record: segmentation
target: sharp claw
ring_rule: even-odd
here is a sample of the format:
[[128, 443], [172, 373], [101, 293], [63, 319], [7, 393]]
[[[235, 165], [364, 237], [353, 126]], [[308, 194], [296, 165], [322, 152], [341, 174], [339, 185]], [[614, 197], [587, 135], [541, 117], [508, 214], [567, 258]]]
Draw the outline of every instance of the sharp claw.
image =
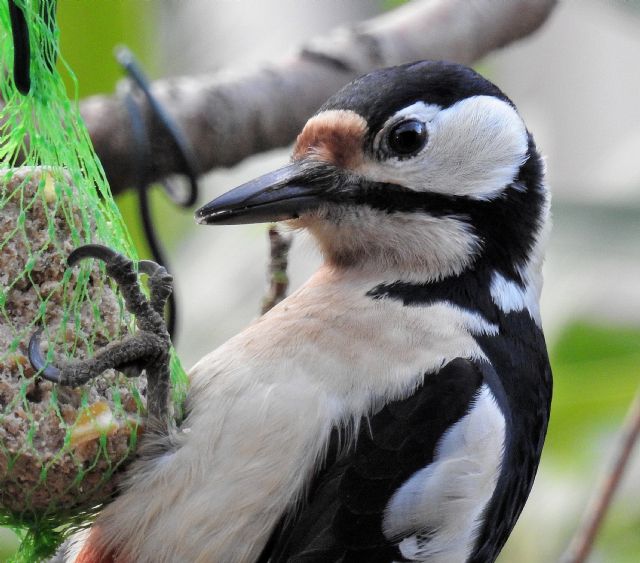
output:
[[144, 273], [150, 277], [152, 276], [161, 270], [164, 270], [164, 267], [153, 261], [149, 260], [140, 260], [138, 263], [138, 268], [140, 273]]
[[61, 383], [61, 373], [58, 368], [51, 364], [47, 365], [43, 357], [40, 347], [40, 337], [42, 332], [42, 328], [38, 328], [33, 334], [30, 339], [28, 347], [28, 357], [33, 368], [38, 372], [40, 372], [40, 376], [50, 381], [57, 383]]
[[142, 373], [143, 370], [138, 366], [127, 366], [125, 367], [119, 367], [118, 370], [127, 377], [132, 378], [139, 377]]
[[120, 255], [117, 252], [105, 246], [97, 244], [87, 244], [74, 249], [69, 255], [67, 259], [68, 266], [73, 266], [82, 260], [90, 258], [95, 258], [107, 262], [111, 261]]
[[169, 286], [165, 291], [161, 292], [162, 294], [166, 294], [166, 298], [172, 292], [172, 288], [170, 285], [174, 278], [167, 271], [164, 266], [160, 265], [155, 262], [148, 260], [142, 260], [138, 262], [139, 273], [144, 273], [150, 278], [154, 278], [154, 280]]

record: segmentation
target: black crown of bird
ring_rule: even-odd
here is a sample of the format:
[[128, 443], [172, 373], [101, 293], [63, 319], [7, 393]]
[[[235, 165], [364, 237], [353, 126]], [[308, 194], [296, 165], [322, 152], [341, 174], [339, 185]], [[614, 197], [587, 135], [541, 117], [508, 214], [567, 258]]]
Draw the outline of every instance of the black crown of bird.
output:
[[[535, 476], [547, 426], [551, 395], [551, 376], [538, 307], [549, 204], [542, 161], [531, 136], [512, 102], [493, 84], [469, 68], [452, 63], [425, 61], [371, 72], [342, 88], [310, 118], [295, 142], [291, 163], [222, 195], [196, 212], [198, 223], [212, 225], [281, 221], [311, 233], [323, 253], [323, 263], [305, 285], [192, 367], [186, 415], [180, 426], [148, 433], [119, 496], [101, 511], [94, 524], [64, 548], [66, 560], [87, 563], [94, 561], [347, 562], [494, 562], [522, 510]], [[156, 315], [171, 279], [147, 263], [144, 268], [162, 277], [162, 295], [153, 306], [141, 307], [138, 293], [133, 299], [140, 327], [135, 343], [120, 342], [97, 363], [144, 367], [154, 385], [163, 385], [168, 338]], [[127, 296], [136, 282], [122, 258], [92, 247], [81, 255], [102, 258]], [[75, 374], [95, 376], [98, 367], [85, 363], [48, 368], [49, 377], [73, 385]], [[153, 416], [162, 420], [166, 384], [155, 395]]]

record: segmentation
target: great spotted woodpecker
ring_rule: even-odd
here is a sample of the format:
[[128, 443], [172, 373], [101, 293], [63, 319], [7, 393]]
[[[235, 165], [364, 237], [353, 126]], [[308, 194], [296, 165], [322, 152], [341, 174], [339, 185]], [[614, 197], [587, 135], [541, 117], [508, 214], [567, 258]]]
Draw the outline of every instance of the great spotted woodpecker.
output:
[[437, 563], [494, 562], [521, 512], [533, 483], [547, 429], [552, 383], [538, 305], [549, 202], [540, 155], [513, 103], [493, 84], [461, 65], [426, 61], [372, 72], [341, 89], [308, 121], [296, 142], [291, 163], [225, 194], [198, 210], [196, 219], [203, 224], [231, 224], [283, 220], [314, 235], [325, 262], [300, 289], [193, 367], [186, 417], [178, 430], [150, 438], [121, 495], [103, 510], [92, 527], [67, 551], [67, 560], [76, 562], [361, 563], [422, 562]]

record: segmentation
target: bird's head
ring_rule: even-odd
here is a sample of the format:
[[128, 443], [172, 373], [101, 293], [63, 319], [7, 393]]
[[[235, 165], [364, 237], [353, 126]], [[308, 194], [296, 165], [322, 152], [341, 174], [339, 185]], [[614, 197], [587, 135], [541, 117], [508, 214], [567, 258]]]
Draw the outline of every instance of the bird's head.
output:
[[296, 140], [291, 163], [222, 195], [197, 211], [197, 221], [204, 224], [235, 224], [286, 220], [295, 227], [307, 228], [318, 241], [327, 262], [340, 267], [389, 269], [439, 280], [485, 261], [508, 274], [524, 264], [532, 253], [547, 215], [547, 200], [541, 161], [532, 139], [512, 102], [494, 85], [469, 68], [457, 64], [426, 61], [372, 72], [350, 83], [332, 97], [309, 120]]

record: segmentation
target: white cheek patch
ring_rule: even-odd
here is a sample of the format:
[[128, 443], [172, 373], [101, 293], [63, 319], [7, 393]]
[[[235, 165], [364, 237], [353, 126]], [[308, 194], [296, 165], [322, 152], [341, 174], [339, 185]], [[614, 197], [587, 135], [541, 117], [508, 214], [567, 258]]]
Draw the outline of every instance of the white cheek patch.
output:
[[[326, 259], [333, 263], [341, 264], [374, 263], [380, 270], [395, 269], [405, 272], [416, 272], [423, 280], [434, 280], [458, 273], [468, 266], [479, 251], [482, 244], [467, 222], [457, 217], [435, 217], [425, 213], [397, 212], [390, 214], [363, 206], [356, 209], [331, 209], [333, 221], [306, 219], [305, 225], [317, 240]], [[334, 219], [341, 212], [341, 220]]]
[[402, 160], [390, 158], [382, 162], [366, 161], [358, 171], [371, 180], [395, 183], [420, 191], [427, 191], [449, 195], [462, 196], [483, 200], [495, 197], [514, 181], [519, 169], [526, 160], [528, 137], [525, 125], [513, 107], [506, 102], [491, 96], [475, 96], [463, 100], [445, 109], [434, 111], [438, 106], [423, 104], [415, 104], [398, 112], [389, 122], [398, 122], [398, 116], [415, 117], [427, 122], [428, 140], [426, 148], [416, 156]]

